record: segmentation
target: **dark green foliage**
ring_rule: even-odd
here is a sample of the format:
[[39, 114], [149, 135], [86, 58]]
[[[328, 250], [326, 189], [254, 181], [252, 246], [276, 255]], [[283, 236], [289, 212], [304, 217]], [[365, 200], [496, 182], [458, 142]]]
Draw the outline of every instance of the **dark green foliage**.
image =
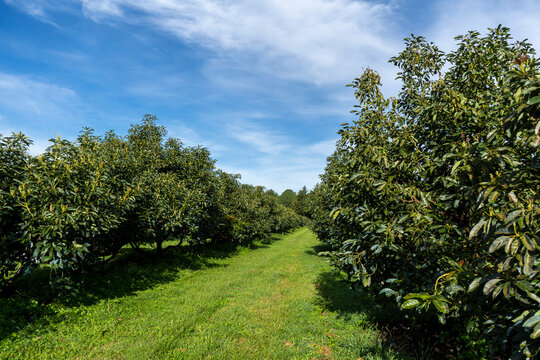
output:
[[310, 225], [311, 230], [322, 240], [329, 244], [337, 247], [341, 238], [341, 230], [336, 220], [330, 217], [329, 215], [336, 203], [332, 193], [325, 182], [317, 184], [309, 194], [309, 207], [310, 211], [309, 216], [311, 220]]
[[90, 253], [107, 247], [107, 234], [121, 223], [123, 214], [131, 206], [132, 198], [128, 188], [119, 191], [116, 187], [116, 179], [100, 156], [100, 146], [99, 139], [93, 136], [90, 131], [85, 131], [78, 139], [76, 143], [71, 143], [65, 140], [56, 139], [43, 155], [30, 159], [27, 164], [26, 175], [20, 182], [16, 196], [18, 208], [22, 211], [22, 220], [19, 226], [23, 242], [31, 248], [33, 261], [37, 264], [47, 264], [64, 275], [70, 271], [77, 270]]
[[303, 188], [299, 190], [299, 191], [291, 207], [296, 213], [301, 215], [304, 216], [308, 216], [310, 212], [309, 210], [308, 195], [308, 191], [305, 185]]
[[297, 195], [294, 191], [290, 189], [286, 189], [279, 197], [279, 200], [280, 204], [285, 205], [283, 206], [291, 207], [293, 203], [296, 199]]
[[242, 242], [248, 242], [254, 238], [260, 238], [265, 239], [273, 232], [282, 232], [292, 228], [304, 225], [304, 219], [289, 208], [279, 204], [279, 198], [264, 191], [264, 188], [260, 186], [240, 185], [234, 197], [234, 203], [229, 214], [233, 227], [233, 234]]
[[234, 244], [247, 243], [268, 237], [271, 232], [282, 232], [304, 224], [304, 218], [279, 203], [277, 194], [263, 188], [240, 184], [238, 175], [231, 175], [215, 169], [215, 163], [206, 147], [184, 147], [178, 139], [166, 138], [166, 128], [157, 125], [155, 116], [146, 115], [140, 124], [131, 127], [126, 137], [120, 137], [110, 131], [102, 138], [94, 135], [91, 129], [85, 129], [74, 143], [60, 139], [51, 140], [53, 144], [41, 155], [33, 157], [26, 154], [30, 141], [21, 134], [0, 138], [0, 291], [32, 266], [47, 265], [51, 270], [51, 281], [67, 280], [75, 273], [81, 273], [85, 266], [109, 260], [128, 244], [137, 251], [144, 243], [154, 246], [159, 254], [163, 251], [163, 242], [174, 239], [180, 245], [185, 242], [191, 245], [217, 242]]
[[30, 248], [23, 241], [17, 224], [20, 224], [22, 217], [21, 211], [17, 206], [16, 194], [19, 183], [25, 176], [25, 167], [28, 160], [27, 149], [31, 142], [29, 139], [20, 133], [7, 137], [3, 137], [0, 133], [0, 255], [0, 290], [15, 278], [23, 274], [26, 269], [31, 265], [31, 259]]
[[314, 191], [319, 200], [315, 208], [313, 228], [320, 238], [335, 246], [334, 262], [352, 281], [361, 283], [373, 291], [396, 299], [403, 309], [411, 309], [426, 316], [436, 316], [442, 324], [449, 320], [472, 332], [481, 330], [497, 351], [519, 356], [533, 357], [538, 355], [540, 331], [539, 236], [538, 216], [540, 212], [538, 193], [540, 182], [538, 147], [540, 140], [540, 63], [532, 57], [533, 51], [525, 42], [511, 43], [508, 28], [498, 27], [484, 37], [475, 31], [456, 38], [459, 43], [456, 51], [444, 54], [421, 37], [407, 38], [405, 50], [390, 61], [401, 69], [398, 76], [404, 82], [399, 98], [384, 98], [380, 91], [380, 75], [369, 69], [351, 83], [359, 103], [354, 111], [359, 120], [343, 125], [335, 153], [329, 159], [322, 185]]

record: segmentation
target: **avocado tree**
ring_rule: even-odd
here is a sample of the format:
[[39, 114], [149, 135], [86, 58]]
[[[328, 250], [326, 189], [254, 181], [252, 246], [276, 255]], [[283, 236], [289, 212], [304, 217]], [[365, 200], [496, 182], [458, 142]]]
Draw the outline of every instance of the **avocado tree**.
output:
[[111, 173], [100, 155], [100, 143], [98, 138], [92, 135], [91, 130], [85, 130], [75, 143], [56, 138], [43, 154], [29, 160], [26, 165], [25, 176], [19, 182], [15, 192], [16, 204], [21, 213], [21, 220], [18, 226], [20, 230], [20, 240], [31, 248], [33, 262], [40, 264], [47, 264], [62, 276], [78, 269], [86, 261], [91, 260], [96, 253], [97, 248], [107, 248], [108, 232], [120, 224], [125, 209], [131, 206], [132, 199], [129, 187], [117, 192], [115, 173]]
[[332, 209], [328, 215], [332, 222], [328, 230], [322, 229], [320, 217], [317, 233], [335, 247], [334, 262], [352, 281], [361, 283], [369, 289], [395, 299], [403, 309], [438, 317], [440, 323], [458, 322], [472, 332], [482, 330], [491, 340], [516, 356], [537, 356], [540, 333], [539, 235], [538, 216], [540, 212], [538, 193], [540, 182], [538, 158], [540, 93], [539, 62], [533, 58], [534, 52], [526, 42], [511, 42], [509, 29], [500, 26], [483, 36], [473, 31], [457, 38], [457, 50], [445, 54], [422, 37], [405, 38], [405, 50], [389, 61], [400, 69], [398, 77], [404, 84], [398, 98], [385, 98], [380, 90], [380, 76], [370, 68], [350, 84], [358, 101], [354, 111], [359, 119], [342, 127], [335, 152], [329, 159], [321, 188]]

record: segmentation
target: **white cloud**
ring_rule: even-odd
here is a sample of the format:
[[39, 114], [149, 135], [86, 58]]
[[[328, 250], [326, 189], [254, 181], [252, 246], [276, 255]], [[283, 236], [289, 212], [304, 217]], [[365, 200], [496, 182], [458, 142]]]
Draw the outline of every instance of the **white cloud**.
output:
[[46, 118], [60, 118], [68, 115], [70, 107], [79, 102], [77, 94], [72, 90], [68, 88], [45, 82], [34, 80], [28, 77], [20, 76], [4, 73], [0, 73], [0, 105], [4, 109], [28, 115], [39, 116]]
[[45, 1], [37, 0], [4, 0], [7, 4], [12, 6], [16, 6], [24, 12], [32, 16], [43, 19], [48, 19], [47, 12], [47, 7]]
[[81, 0], [83, 8], [84, 13], [89, 17], [96, 20], [102, 15], [113, 16], [121, 16], [122, 12], [117, 4], [115, 0], [101, 0], [97, 1], [87, 0]]
[[[104, 19], [139, 23], [156, 27], [177, 37], [183, 41], [192, 42], [215, 51], [217, 57], [207, 64], [211, 73], [219, 75], [222, 69], [239, 69], [248, 73], [264, 73], [279, 78], [309, 82], [319, 85], [344, 84], [360, 74], [362, 68], [371, 67], [381, 73], [386, 94], [395, 94], [400, 82], [395, 81], [396, 69], [386, 61], [402, 48], [398, 16], [400, 1], [372, 2], [364, 0], [300, 0], [294, 1], [272, 0], [261, 1], [239, 0], [83, 0], [83, 8], [86, 15], [94, 19]], [[447, 51], [453, 49], [455, 36], [474, 29], [484, 33], [488, 27], [494, 27], [500, 24], [511, 27], [515, 39], [528, 38], [537, 49], [540, 45], [540, 32], [537, 27], [540, 14], [540, 1], [526, 0], [510, 2], [501, 0], [487, 1], [456, 0], [452, 2], [438, 2], [433, 6], [434, 12], [431, 24], [427, 24], [426, 36]], [[254, 86], [248, 81], [238, 79], [237, 85]], [[234, 81], [230, 77], [221, 80], [234, 88]]]
[[275, 131], [266, 129], [262, 129], [253, 124], [243, 123], [244, 124], [229, 125], [228, 134], [231, 137], [253, 148], [259, 152], [270, 155], [276, 155], [288, 150], [291, 146], [290, 139], [284, 136], [279, 134]]
[[176, 121], [177, 125], [168, 126], [170, 136], [178, 137], [187, 145], [201, 144], [208, 147], [217, 160], [217, 167], [227, 172], [241, 174], [243, 183], [259, 185], [281, 192], [288, 188], [298, 190], [304, 185], [311, 189], [319, 180], [319, 176], [324, 170], [327, 158], [334, 151], [337, 135], [332, 134], [330, 138], [315, 140], [308, 136], [304, 136], [294, 132], [288, 127], [278, 130], [278, 126], [273, 126], [267, 114], [259, 112], [225, 112], [222, 116], [229, 119], [229, 123], [221, 124], [211, 116], [208, 121], [211, 125], [208, 131], [196, 130], [182, 124], [180, 120]]
[[3, 0], [7, 4], [16, 7], [23, 12], [53, 26], [58, 27], [58, 24], [53, 19], [52, 13], [59, 12], [67, 12], [72, 13], [75, 9], [73, 6], [75, 0]]
[[85, 122], [85, 106], [81, 101], [78, 95], [73, 90], [55, 84], [34, 79], [29, 77], [10, 74], [0, 72], [0, 108], [2, 112], [2, 119], [0, 119], [0, 129], [6, 134], [22, 132], [34, 142], [29, 151], [33, 154], [41, 153], [48, 145], [48, 139], [58, 136], [72, 138], [78, 133]]
[[[350, 81], [358, 72], [360, 66], [385, 60], [394, 53], [396, 41], [389, 41], [386, 35], [394, 26], [390, 16], [395, 9], [390, 5], [360, 0], [305, 0], [289, 1], [275, 0], [261, 1], [239, 0], [160, 0], [156, 1], [136, 0], [82, 0], [83, 12], [89, 17], [97, 21], [101, 19], [143, 23], [170, 33], [184, 41], [192, 42], [215, 51], [219, 58], [231, 61], [240, 57], [250, 61], [256, 72], [263, 69], [279, 76], [321, 84]], [[243, 62], [244, 67], [251, 66]]]

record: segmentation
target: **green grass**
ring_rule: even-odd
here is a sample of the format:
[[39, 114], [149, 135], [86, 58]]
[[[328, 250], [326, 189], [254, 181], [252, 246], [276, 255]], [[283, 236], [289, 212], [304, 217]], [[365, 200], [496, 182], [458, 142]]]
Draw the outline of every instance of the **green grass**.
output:
[[22, 283], [19, 290], [9, 298], [0, 298], [0, 358], [9, 359], [304, 359], [397, 359], [402, 357], [381, 344], [380, 335], [371, 322], [378, 308], [371, 299], [359, 292], [352, 292], [336, 275], [324, 258], [315, 256], [320, 247], [314, 235], [305, 228], [283, 236], [269, 245], [259, 244], [249, 249], [231, 250], [179, 249], [166, 253], [165, 258], [145, 257], [135, 258], [130, 252], [104, 268], [95, 268], [81, 280], [78, 295], [67, 298], [54, 298], [44, 290]]

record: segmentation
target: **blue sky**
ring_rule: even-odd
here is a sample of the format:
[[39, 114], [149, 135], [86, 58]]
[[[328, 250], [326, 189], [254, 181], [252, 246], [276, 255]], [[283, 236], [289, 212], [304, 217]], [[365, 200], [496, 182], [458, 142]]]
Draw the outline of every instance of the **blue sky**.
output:
[[146, 113], [155, 114], [171, 135], [190, 147], [199, 144], [209, 148], [220, 169], [242, 175], [242, 182], [266, 186], [279, 192], [289, 188], [296, 190], [305, 185], [311, 188], [317, 181], [334, 146], [341, 123], [352, 120], [349, 112], [355, 103], [352, 91], [344, 86], [369, 66], [382, 74], [385, 94], [394, 95], [399, 89], [394, 70], [386, 61], [402, 49], [402, 39], [412, 33], [424, 36], [447, 51], [453, 50], [455, 36], [471, 30], [485, 31], [500, 24], [510, 27], [516, 40], [527, 38], [539, 50], [540, 42], [540, 1], [452, 1], [272, 0], [0, 0], [0, 134], [21, 131], [35, 140], [31, 152], [38, 153], [47, 147], [47, 139], [59, 136], [73, 140], [83, 127], [93, 127], [98, 135], [112, 129], [122, 135]]

